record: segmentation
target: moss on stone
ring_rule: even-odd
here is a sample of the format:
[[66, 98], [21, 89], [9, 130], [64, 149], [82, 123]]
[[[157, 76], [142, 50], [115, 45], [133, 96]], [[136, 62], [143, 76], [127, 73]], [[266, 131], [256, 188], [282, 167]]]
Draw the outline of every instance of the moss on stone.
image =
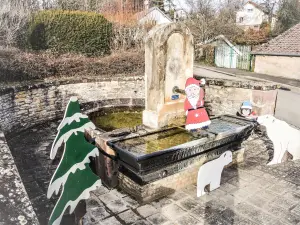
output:
[[108, 112], [102, 115], [98, 116], [95, 120], [96, 126], [106, 131], [111, 131], [116, 129], [133, 127], [142, 124], [142, 111], [140, 110], [135, 111], [112, 112]]

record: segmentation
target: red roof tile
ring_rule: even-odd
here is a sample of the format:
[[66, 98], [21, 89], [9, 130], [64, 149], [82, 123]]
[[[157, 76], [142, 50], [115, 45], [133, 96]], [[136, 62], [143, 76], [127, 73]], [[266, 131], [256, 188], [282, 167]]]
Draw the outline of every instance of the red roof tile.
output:
[[299, 55], [300, 57], [300, 23], [273, 39], [267, 43], [262, 45], [258, 48], [256, 50], [253, 54], [257, 54], [255, 53], [262, 54], [274, 54], [295, 55]]

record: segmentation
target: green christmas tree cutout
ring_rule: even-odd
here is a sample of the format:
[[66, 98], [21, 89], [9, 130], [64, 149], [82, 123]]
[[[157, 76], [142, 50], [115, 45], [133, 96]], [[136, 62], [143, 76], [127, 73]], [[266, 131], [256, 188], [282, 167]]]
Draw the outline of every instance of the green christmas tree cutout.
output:
[[101, 184], [101, 180], [94, 174], [89, 166], [90, 161], [90, 157], [95, 157], [99, 155], [98, 149], [93, 145], [87, 142], [84, 135], [84, 131], [90, 128], [95, 130], [95, 125], [89, 120], [87, 116], [80, 113], [80, 106], [77, 98], [73, 97], [69, 101], [63, 121], [60, 124], [58, 128], [58, 133], [52, 146], [50, 157], [51, 159], [55, 158], [58, 149], [64, 142], [64, 152], [59, 164], [50, 182], [47, 194], [48, 199], [52, 197], [53, 193], [58, 194], [62, 186], [62, 193], [50, 217], [49, 225], [59, 225], [66, 209], [70, 206], [70, 212], [72, 214], [80, 200], [88, 199], [90, 195], [90, 191], [96, 190]]

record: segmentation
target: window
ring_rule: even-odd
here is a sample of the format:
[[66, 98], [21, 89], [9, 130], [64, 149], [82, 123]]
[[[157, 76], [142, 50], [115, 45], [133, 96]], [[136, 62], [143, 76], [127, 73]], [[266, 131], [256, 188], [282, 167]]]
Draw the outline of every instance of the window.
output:
[[244, 17], [240, 17], [239, 19], [239, 23], [242, 23], [244, 21]]
[[250, 8], [246, 11], [251, 12], [253, 12], [253, 10], [254, 9]]

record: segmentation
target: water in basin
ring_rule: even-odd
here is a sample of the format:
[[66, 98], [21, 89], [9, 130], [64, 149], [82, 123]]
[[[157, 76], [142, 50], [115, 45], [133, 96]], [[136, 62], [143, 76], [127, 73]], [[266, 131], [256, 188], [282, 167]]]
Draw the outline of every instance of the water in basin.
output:
[[137, 108], [132, 109], [128, 108], [113, 108], [111, 109], [106, 109], [96, 113], [90, 116], [91, 120], [95, 123], [96, 127], [108, 132], [111, 131], [122, 128], [127, 128], [134, 127], [138, 125], [142, 124], [142, 113], [143, 109]]
[[[123, 150], [128, 151], [137, 156], [145, 155], [164, 150], [176, 147], [176, 148], [181, 145], [185, 145], [189, 143], [193, 144], [195, 140], [197, 143], [202, 142], [208, 140], [206, 133], [194, 132], [189, 132], [184, 129], [184, 127], [178, 127], [143, 136], [117, 141], [116, 146], [117, 144], [118, 148]], [[217, 118], [211, 120], [212, 122], [206, 132], [216, 137], [221, 134], [223, 138], [224, 137], [239, 132], [245, 128], [250, 123], [227, 119]]]
[[118, 146], [123, 149], [125, 149], [132, 153], [136, 155], [141, 155], [148, 154], [159, 151], [171, 148], [200, 138], [188, 132], [183, 128], [174, 128], [169, 130], [156, 133], [141, 137], [139, 137], [118, 142]]

